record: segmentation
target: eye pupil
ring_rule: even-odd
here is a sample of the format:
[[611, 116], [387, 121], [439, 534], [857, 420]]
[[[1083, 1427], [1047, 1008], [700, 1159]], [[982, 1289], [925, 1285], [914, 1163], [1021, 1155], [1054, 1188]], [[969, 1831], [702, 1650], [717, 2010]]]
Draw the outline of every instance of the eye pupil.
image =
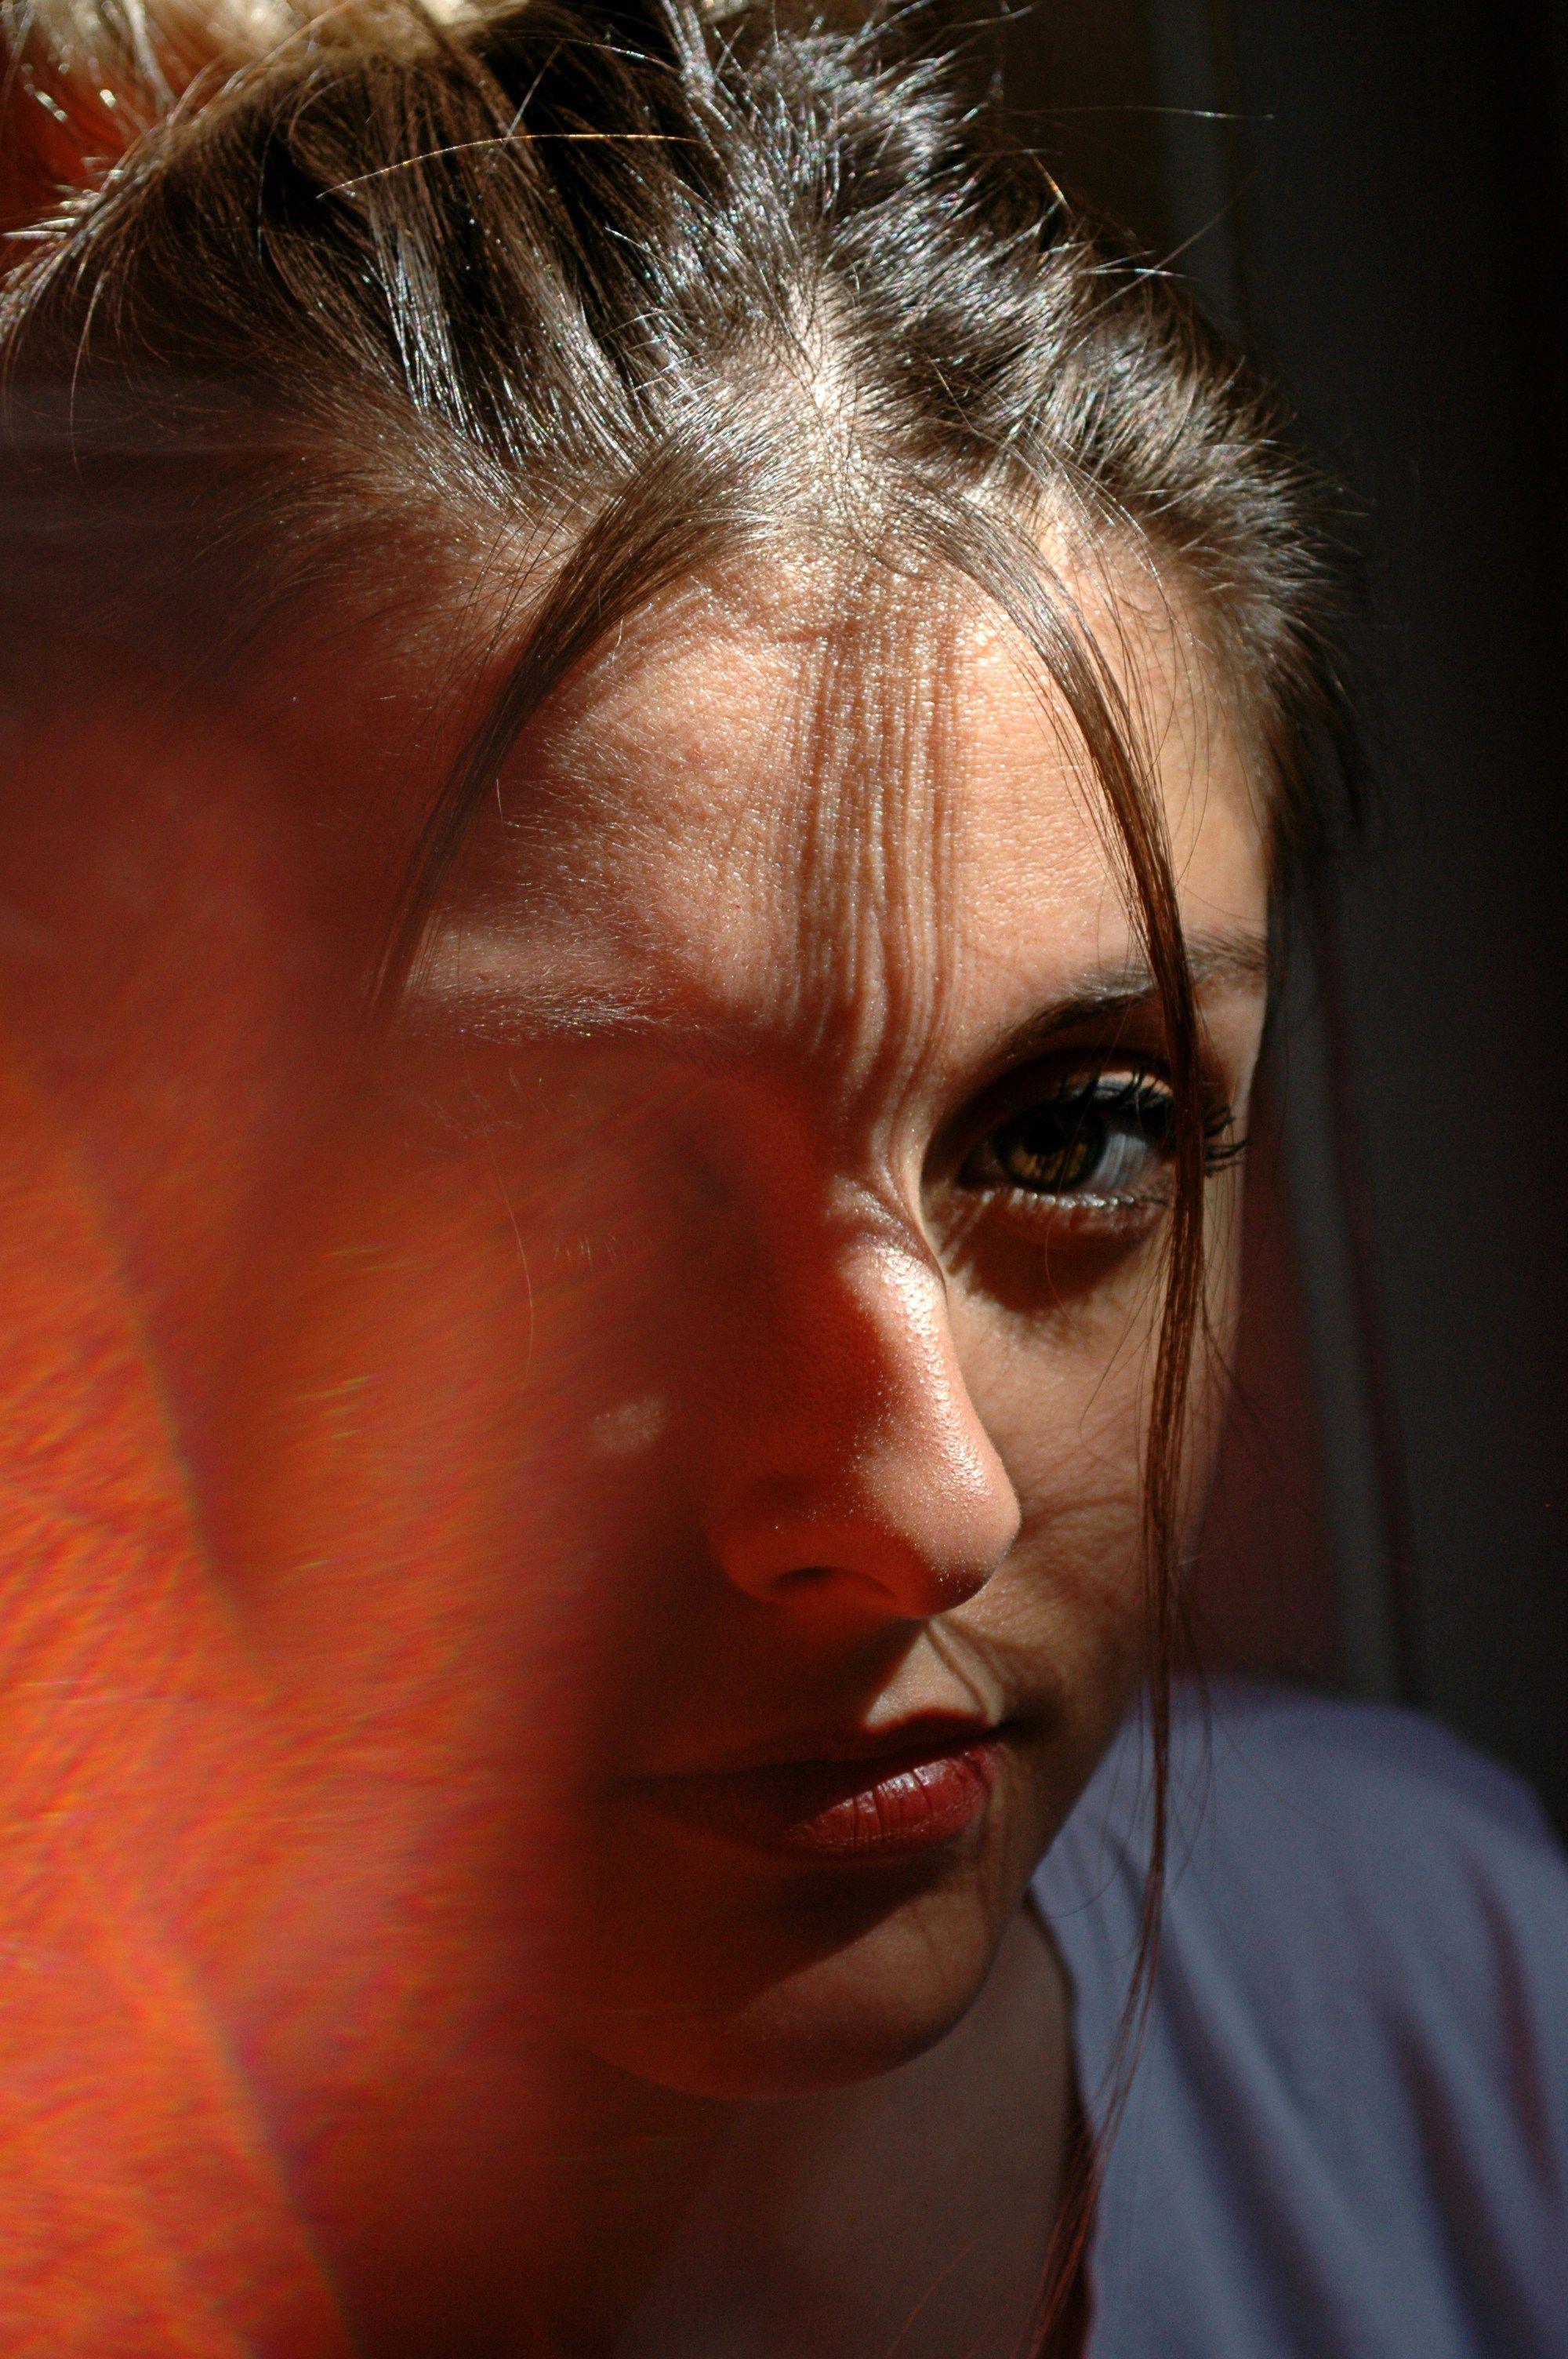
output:
[[1092, 1177], [1103, 1157], [1106, 1143], [1104, 1124], [1089, 1108], [1079, 1108], [1067, 1122], [1054, 1109], [1041, 1107], [1009, 1125], [996, 1142], [997, 1161], [1009, 1182], [1022, 1189], [1040, 1193], [1065, 1192], [1081, 1187]]

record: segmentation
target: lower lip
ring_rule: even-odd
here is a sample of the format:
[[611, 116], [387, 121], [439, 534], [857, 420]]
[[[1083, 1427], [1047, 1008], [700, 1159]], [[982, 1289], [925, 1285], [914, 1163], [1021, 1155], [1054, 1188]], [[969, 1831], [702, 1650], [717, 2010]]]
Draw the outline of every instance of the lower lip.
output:
[[695, 1775], [646, 1781], [641, 1792], [663, 1812], [770, 1852], [805, 1860], [865, 1863], [936, 1852], [966, 1832], [986, 1812], [999, 1775], [1000, 1746], [993, 1736], [959, 1745], [860, 1761], [789, 1764], [718, 1775]]

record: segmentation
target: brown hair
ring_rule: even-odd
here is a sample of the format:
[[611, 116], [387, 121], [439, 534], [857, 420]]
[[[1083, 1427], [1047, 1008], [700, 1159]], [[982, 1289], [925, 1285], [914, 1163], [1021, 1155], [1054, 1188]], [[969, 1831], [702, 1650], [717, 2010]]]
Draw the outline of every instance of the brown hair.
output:
[[1192, 998], [1163, 832], [1134, 723], [1108, 663], [1042, 553], [1042, 520], [1138, 552], [1183, 592], [1269, 777], [1281, 837], [1305, 810], [1296, 749], [1327, 691], [1313, 499], [1268, 392], [1154, 262], [1067, 200], [1038, 160], [986, 133], [908, 9], [848, 29], [750, 0], [545, 0], [440, 10], [408, 0], [274, 0], [252, 16], [212, 5], [149, 19], [142, 0], [42, 1], [11, 16], [9, 271], [0, 299], [5, 440], [0, 458], [0, 618], [14, 655], [72, 584], [76, 631], [124, 658], [160, 604], [256, 627], [311, 589], [369, 582], [390, 538], [460, 586], [486, 570], [513, 585], [503, 678], [413, 845], [373, 992], [395, 993], [497, 763], [534, 712], [630, 615], [686, 576], [829, 504], [872, 563], [954, 571], [1002, 607], [1035, 650], [1097, 771], [1120, 875], [1162, 998], [1179, 1116], [1173, 1205], [1146, 1459], [1147, 1618], [1155, 1806], [1142, 1995], [1147, 1993], [1162, 1858], [1183, 1422], [1201, 1308], [1205, 1145]]

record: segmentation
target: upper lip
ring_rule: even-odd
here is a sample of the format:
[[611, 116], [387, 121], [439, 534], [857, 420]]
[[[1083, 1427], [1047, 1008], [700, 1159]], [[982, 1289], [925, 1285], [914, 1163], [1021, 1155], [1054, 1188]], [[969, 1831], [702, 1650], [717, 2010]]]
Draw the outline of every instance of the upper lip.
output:
[[761, 1739], [706, 1759], [643, 1775], [663, 1776], [721, 1776], [752, 1770], [935, 1754], [996, 1735], [1000, 1723], [979, 1714], [950, 1712], [927, 1712], [877, 1729], [829, 1726]]

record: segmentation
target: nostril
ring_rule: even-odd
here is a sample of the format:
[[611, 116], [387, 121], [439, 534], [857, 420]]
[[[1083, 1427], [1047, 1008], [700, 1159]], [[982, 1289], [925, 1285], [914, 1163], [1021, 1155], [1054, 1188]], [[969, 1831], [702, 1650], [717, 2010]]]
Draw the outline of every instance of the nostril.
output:
[[776, 1601], [789, 1600], [805, 1603], [816, 1599], [848, 1602], [859, 1593], [868, 1604], [884, 1594], [886, 1583], [853, 1564], [813, 1563], [787, 1568], [773, 1577], [770, 1592]]
[[776, 1591], [798, 1594], [820, 1589], [845, 1576], [826, 1564], [811, 1564], [785, 1570], [777, 1576], [773, 1584]]
[[826, 1516], [816, 1501], [795, 1516], [748, 1516], [744, 1499], [735, 1500], [715, 1534], [718, 1558], [730, 1580], [743, 1592], [772, 1604], [876, 1614], [903, 1620], [927, 1620], [952, 1612], [983, 1589], [1010, 1551], [1017, 1528], [1016, 1514], [1001, 1514], [1002, 1501], [968, 1496], [937, 1503], [924, 1484], [915, 1500], [905, 1494], [890, 1469], [881, 1482], [865, 1479]]

